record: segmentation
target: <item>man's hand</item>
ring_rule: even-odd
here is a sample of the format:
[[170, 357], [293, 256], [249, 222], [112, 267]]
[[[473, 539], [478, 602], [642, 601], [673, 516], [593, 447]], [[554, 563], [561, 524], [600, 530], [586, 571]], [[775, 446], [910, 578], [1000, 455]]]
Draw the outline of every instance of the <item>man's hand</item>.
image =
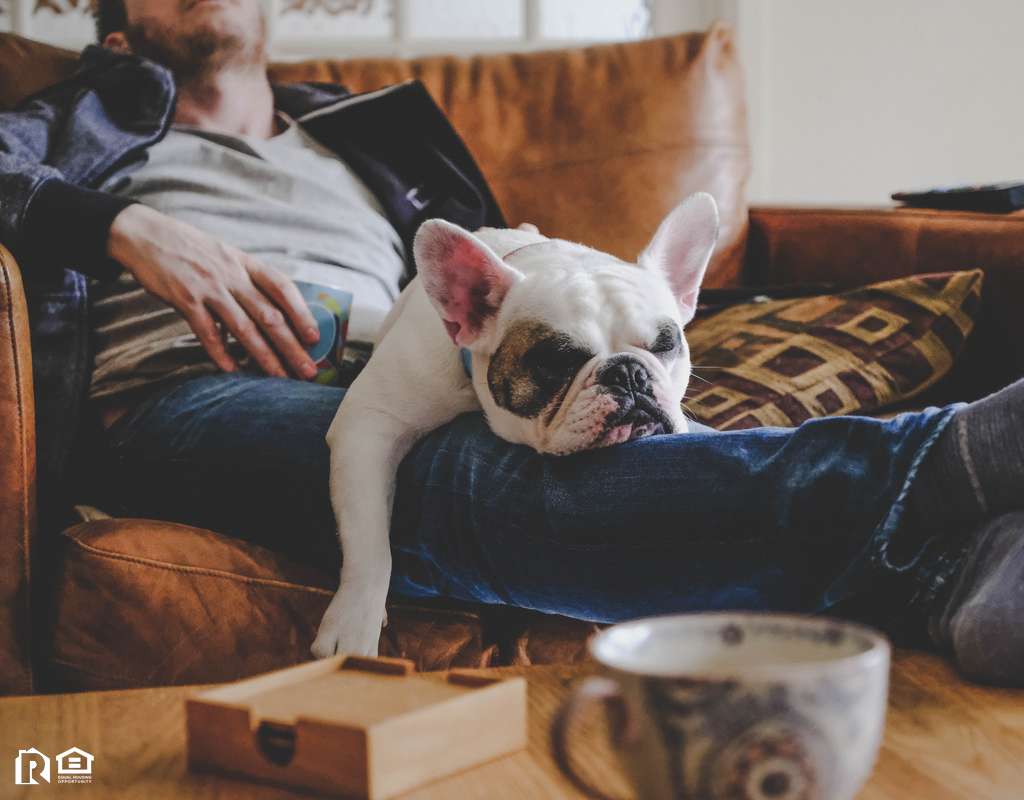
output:
[[118, 214], [111, 227], [108, 244], [109, 255], [124, 266], [144, 288], [174, 307], [184, 318], [212, 359], [226, 372], [236, 371], [237, 365], [227, 351], [221, 334], [230, 331], [269, 376], [286, 377], [285, 361], [296, 375], [308, 379], [316, 375], [316, 368], [300, 339], [311, 345], [319, 339], [319, 329], [294, 283], [288, 277], [240, 250], [226, 245], [199, 229], [140, 204], [133, 204]]

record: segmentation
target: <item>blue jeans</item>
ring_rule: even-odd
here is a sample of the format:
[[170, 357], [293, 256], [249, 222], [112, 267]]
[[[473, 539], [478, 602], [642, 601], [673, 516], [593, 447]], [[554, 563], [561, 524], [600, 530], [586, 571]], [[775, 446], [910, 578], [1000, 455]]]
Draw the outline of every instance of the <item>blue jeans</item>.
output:
[[[814, 613], [852, 607], [881, 609], [882, 618], [867, 620], [884, 626], [930, 599], [953, 569], [964, 544], [919, 530], [905, 516], [907, 492], [920, 463], [956, 406], [902, 415], [888, 422], [852, 416], [813, 420], [795, 429], [764, 428], [722, 434], [700, 426], [688, 434], [666, 435], [562, 457], [544, 455], [494, 436], [481, 413], [466, 414], [425, 437], [405, 459], [399, 470], [391, 534], [394, 565], [391, 591], [414, 596], [440, 595], [493, 604], [508, 604], [605, 623], [669, 612], [721, 609], [775, 610]], [[291, 380], [226, 374], [193, 380], [156, 395], [126, 415], [108, 431], [98, 474], [104, 489], [103, 501], [118, 514], [168, 520], [209, 528], [263, 546], [333, 572], [342, 560], [328, 493], [329, 453], [324, 437], [345, 391]]]

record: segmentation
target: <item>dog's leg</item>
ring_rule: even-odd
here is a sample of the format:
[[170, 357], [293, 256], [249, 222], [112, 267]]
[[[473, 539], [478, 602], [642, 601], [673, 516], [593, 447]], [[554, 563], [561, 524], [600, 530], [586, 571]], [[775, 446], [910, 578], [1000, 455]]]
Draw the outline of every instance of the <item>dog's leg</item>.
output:
[[376, 656], [391, 571], [389, 532], [396, 473], [401, 460], [420, 437], [463, 412], [478, 408], [478, 401], [440, 322], [424, 295], [412, 302], [385, 337], [369, 363], [350, 388], [326, 437], [331, 448], [331, 493], [341, 541], [343, 560], [339, 589], [325, 613], [311, 651], [318, 657], [328, 657], [337, 653]]
[[373, 409], [349, 407], [345, 400], [332, 426], [331, 457], [331, 492], [343, 554], [339, 589], [326, 611], [311, 651], [318, 657], [328, 657], [337, 653], [376, 656], [391, 570], [389, 531], [395, 475], [400, 462], [416, 439], [396, 419]]

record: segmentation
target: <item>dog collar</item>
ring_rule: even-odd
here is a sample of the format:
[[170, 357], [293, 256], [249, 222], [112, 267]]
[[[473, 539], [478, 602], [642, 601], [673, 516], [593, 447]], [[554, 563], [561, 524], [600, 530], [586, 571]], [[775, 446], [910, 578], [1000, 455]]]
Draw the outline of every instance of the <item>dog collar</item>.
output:
[[525, 249], [536, 245], [549, 243], [550, 239], [546, 239], [539, 242], [532, 242], [521, 246], [513, 250], [502, 257], [502, 260], [505, 261], [513, 255]]

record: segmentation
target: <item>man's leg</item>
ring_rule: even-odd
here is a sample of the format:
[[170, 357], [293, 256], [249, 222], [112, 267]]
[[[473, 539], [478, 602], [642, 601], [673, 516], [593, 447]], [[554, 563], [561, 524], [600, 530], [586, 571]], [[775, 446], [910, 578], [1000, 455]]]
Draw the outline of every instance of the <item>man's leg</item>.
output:
[[999, 515], [1024, 508], [1024, 379], [964, 408], [955, 418], [931, 455], [911, 498], [916, 510], [931, 529], [962, 528]]
[[[565, 457], [544, 456], [494, 437], [481, 414], [466, 415], [422, 440], [404, 462], [399, 477], [392, 532], [395, 561], [393, 588], [407, 594], [441, 594], [495, 603], [507, 603], [602, 621], [673, 611], [721, 608], [771, 609], [816, 612], [853, 595], [896, 586], [902, 599], [917, 596], [946, 550], [932, 542], [912, 570], [887, 571], [877, 555], [896, 533], [911, 477], [950, 410], [884, 422], [860, 418], [817, 420], [798, 428], [664, 436]], [[333, 573], [341, 559], [327, 489], [329, 458], [324, 436], [344, 392], [289, 380], [223, 375], [192, 381], [162, 393], [126, 416], [109, 433], [103, 480], [108, 484], [107, 504], [117, 513], [165, 519], [209, 528], [277, 550]]]
[[192, 380], [156, 395], [122, 417], [106, 434], [105, 449], [97, 463], [92, 502], [114, 515], [165, 520], [206, 528], [280, 552], [332, 575], [340, 569], [341, 555], [329, 494], [329, 452], [324, 435], [344, 395], [345, 390], [292, 380], [231, 373]]
[[965, 554], [950, 581], [948, 596], [932, 608], [928, 625], [933, 642], [952, 655], [960, 668], [967, 676], [984, 682], [1024, 687], [1024, 545], [1024, 512], [1016, 511], [986, 521], [973, 533]]
[[918, 519], [917, 529], [939, 537], [956, 530], [973, 529], [960, 556], [953, 558], [932, 582], [934, 599], [930, 604], [929, 634], [934, 642], [951, 653], [963, 672], [974, 679], [1001, 684], [1024, 685], [1024, 512], [1024, 393], [1024, 381], [1020, 381], [958, 412], [927, 458], [910, 495], [910, 516]]
[[491, 603], [504, 603], [604, 622], [672, 612], [718, 609], [757, 609], [818, 613], [861, 593], [886, 592], [886, 606], [893, 616], [926, 595], [934, 571], [960, 542], [929, 540], [919, 547], [911, 567], [890, 568], [882, 556], [891, 544], [924, 538], [900, 525], [913, 476], [954, 409], [881, 420], [848, 417], [814, 420], [796, 429], [760, 429], [729, 433], [707, 431], [653, 438], [563, 457], [546, 456], [495, 438], [481, 415], [466, 415], [425, 438], [404, 461], [399, 473], [392, 529], [393, 589], [406, 594], [438, 594]]
[[[655, 438], [559, 459], [506, 443], [489, 431], [481, 415], [466, 415], [425, 438], [401, 465], [392, 528], [395, 591], [414, 594], [439, 594], [520, 605], [600, 621], [707, 608], [758, 608], [820, 612], [852, 597], [878, 595], [892, 616], [909, 607], [923, 628], [925, 612], [940, 615], [951, 585], [959, 587], [954, 597], [971, 597], [971, 614], [957, 617], [962, 623], [986, 618], [971, 583], [957, 564], [973, 562], [968, 549], [1010, 551], [1005, 533], [994, 550], [968, 537], [977, 525], [957, 529], [934, 524], [938, 514], [921, 487], [931, 487], [956, 425], [939, 434], [953, 409], [883, 421], [853, 418], [818, 419], [794, 430], [766, 429], [728, 433], [703, 432]], [[344, 391], [293, 381], [226, 375], [191, 382], [167, 391], [133, 412], [112, 430], [104, 478], [110, 482], [109, 500], [117, 511], [196, 524], [269, 547], [333, 572], [341, 560], [327, 490], [329, 455], [324, 438]], [[983, 678], [986, 655], [972, 649], [972, 673]], [[1009, 572], [986, 566], [978, 583]], [[972, 490], [952, 482], [946, 490], [951, 497]]]

